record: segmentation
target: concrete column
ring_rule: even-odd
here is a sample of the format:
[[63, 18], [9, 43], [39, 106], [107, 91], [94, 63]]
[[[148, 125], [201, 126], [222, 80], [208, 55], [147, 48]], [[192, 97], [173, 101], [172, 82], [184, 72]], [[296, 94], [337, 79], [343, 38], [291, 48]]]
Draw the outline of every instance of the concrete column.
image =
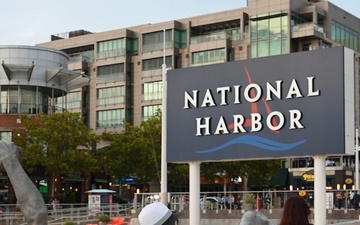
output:
[[318, 156], [313, 156], [314, 160], [314, 224], [319, 225], [326, 225], [326, 206], [325, 208], [326, 202], [326, 175], [325, 162], [326, 156], [324, 155], [316, 155]]
[[201, 162], [189, 162], [190, 168], [190, 172], [189, 170], [190, 175], [189, 179], [190, 183], [189, 194], [190, 203], [189, 210], [189, 225], [199, 225], [200, 223], [200, 166]]

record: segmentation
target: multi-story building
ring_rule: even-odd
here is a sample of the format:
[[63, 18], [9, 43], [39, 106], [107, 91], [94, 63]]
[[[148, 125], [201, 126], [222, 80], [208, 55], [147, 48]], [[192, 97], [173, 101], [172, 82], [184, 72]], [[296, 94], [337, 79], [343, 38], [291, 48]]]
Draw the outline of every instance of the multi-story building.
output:
[[[14, 138], [21, 138], [23, 128], [20, 118], [20, 114], [24, 114], [35, 115], [41, 113], [50, 114], [58, 111], [62, 112], [65, 108], [56, 106], [54, 100], [62, 96], [66, 96], [69, 91], [80, 88], [89, 84], [89, 78], [80, 71], [69, 70], [68, 65], [69, 57], [63, 52], [58, 50], [46, 48], [29, 46], [0, 46], [0, 57], [1, 61], [0, 74], [0, 122], [0, 139], [6, 141], [14, 141]], [[46, 171], [39, 171], [35, 179], [38, 184], [45, 184], [48, 179], [46, 175]], [[1, 189], [6, 189], [10, 184], [5, 172], [0, 174], [0, 183]], [[0, 202], [2, 202], [3, 195], [0, 195]]]
[[[168, 69], [173, 69], [200, 66], [211, 64], [306, 51], [311, 51], [338, 46], [345, 46], [354, 50], [356, 76], [359, 76], [359, 43], [360, 19], [328, 1], [314, 0], [248, 0], [248, 7], [154, 24], [148, 24], [97, 33], [81, 30], [59, 35], [52, 35], [50, 42], [37, 44], [37, 46], [52, 48], [66, 52], [70, 58], [69, 68], [77, 71], [81, 71], [90, 77], [90, 85], [86, 88], [78, 89], [62, 97], [56, 98], [56, 104], [70, 111], [82, 112], [86, 115], [88, 125], [99, 134], [105, 131], [122, 131], [124, 120], [136, 125], [153, 115], [157, 108], [161, 108], [162, 90], [162, 66], [164, 59]], [[350, 188], [353, 183], [347, 178], [354, 179], [354, 156], [338, 156], [328, 160], [335, 166], [327, 166], [327, 186], [334, 189], [340, 184]], [[284, 163], [289, 169], [289, 180], [279, 186], [284, 187], [292, 184], [296, 188], [312, 188], [313, 183], [303, 179], [303, 174], [309, 172], [313, 166], [311, 160], [301, 159], [289, 159]], [[360, 93], [355, 93], [358, 102]]]

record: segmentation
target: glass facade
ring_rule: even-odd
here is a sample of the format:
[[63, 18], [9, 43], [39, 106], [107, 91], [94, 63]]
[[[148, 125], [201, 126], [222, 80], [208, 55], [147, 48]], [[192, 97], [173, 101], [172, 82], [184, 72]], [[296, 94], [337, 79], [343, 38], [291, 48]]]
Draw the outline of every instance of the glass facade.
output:
[[149, 106], [143, 106], [142, 109], [142, 121], [145, 121], [151, 117], [154, 116], [158, 109], [162, 109], [162, 105], [153, 105]]
[[4, 131], [0, 132], [0, 140], [2, 140], [8, 142], [12, 142], [12, 133], [11, 131], [7, 132], [9, 131]]
[[255, 58], [269, 56], [284, 54], [289, 53], [288, 34], [288, 15], [285, 13], [276, 13], [278, 14], [261, 15], [251, 18], [251, 58]]
[[125, 38], [120, 38], [122, 39], [118, 39], [100, 42], [98, 44], [98, 57], [96, 58], [100, 59], [104, 58], [120, 56], [124, 56], [125, 54], [126, 45]]
[[125, 86], [118, 86], [120, 87], [102, 88], [97, 90], [97, 106], [105, 105], [124, 104], [125, 102]]
[[97, 113], [97, 128], [113, 127], [122, 126], [125, 119], [125, 110], [123, 109], [117, 109], [113, 110], [109, 110], [99, 111]]
[[[149, 33], [147, 34], [143, 34], [142, 51], [144, 52], [148, 52], [162, 50], [164, 47], [164, 33], [163, 31], [159, 31], [160, 32]], [[172, 30], [166, 30], [165, 33], [165, 48], [167, 49], [172, 47]]]
[[71, 92], [66, 95], [67, 96], [60, 97], [55, 99], [55, 104], [57, 108], [63, 108], [68, 110], [77, 109], [81, 109], [81, 103], [82, 101], [81, 96], [81, 92], [79, 91], [77, 92]]
[[1, 107], [1, 113], [13, 113], [34, 114], [43, 112], [47, 114], [48, 106], [48, 102], [49, 98], [48, 93], [42, 93], [39, 88], [39, 91], [37, 91], [36, 87], [23, 87], [11, 86], [7, 87], [1, 87], [1, 97], [0, 101]]
[[157, 100], [162, 99], [162, 94], [163, 90], [162, 81], [157, 81], [159, 82], [144, 83], [142, 88], [143, 100], [146, 101]]
[[[159, 57], [161, 58], [156, 58], [145, 60], [142, 63], [142, 71], [152, 70], [161, 69], [162, 69], [163, 59], [163, 57]], [[166, 58], [165, 56], [165, 62], [167, 67], [172, 67], [172, 58], [171, 56], [167, 56]]]
[[131, 56], [135, 56], [139, 54], [139, 46], [138, 39], [132, 39], [128, 38], [126, 39], [127, 45], [126, 44], [127, 48], [127, 54], [128, 52]]
[[125, 77], [124, 70], [125, 70], [124, 65], [123, 63], [119, 64], [118, 64], [103, 66], [97, 68], [97, 83], [105, 83], [112, 82], [125, 81]]
[[94, 49], [93, 45], [91, 46], [85, 46], [77, 48], [72, 49], [64, 50], [69, 56], [69, 63], [78, 62], [89, 62], [89, 63], [93, 62], [94, 58]]
[[341, 44], [347, 47], [356, 51], [359, 51], [359, 33], [356, 31], [334, 20], [332, 20], [331, 27], [331, 38], [332, 40]]
[[216, 50], [205, 51], [192, 53], [192, 64], [195, 65], [201, 65], [217, 63], [222, 62], [226, 62], [226, 50], [224, 49], [214, 49]]
[[187, 33], [185, 29], [184, 31], [178, 30], [174, 30], [174, 48], [177, 49], [183, 49], [187, 47], [187, 35], [186, 37]]

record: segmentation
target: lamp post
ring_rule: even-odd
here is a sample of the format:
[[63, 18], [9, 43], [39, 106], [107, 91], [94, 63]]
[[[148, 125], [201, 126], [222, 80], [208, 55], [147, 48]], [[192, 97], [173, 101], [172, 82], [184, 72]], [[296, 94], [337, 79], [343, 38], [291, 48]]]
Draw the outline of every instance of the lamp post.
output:
[[161, 202], [167, 205], [167, 151], [166, 144], [167, 144], [166, 140], [167, 138], [166, 133], [167, 129], [166, 116], [167, 110], [166, 112], [167, 102], [166, 104], [167, 98], [167, 93], [166, 62], [166, 53], [165, 55], [166, 45], [165, 39], [166, 37], [166, 30], [164, 30], [164, 36], [163, 55], [162, 76], [162, 84], [163, 88], [162, 99], [162, 125], [161, 154], [161, 189], [160, 198]]

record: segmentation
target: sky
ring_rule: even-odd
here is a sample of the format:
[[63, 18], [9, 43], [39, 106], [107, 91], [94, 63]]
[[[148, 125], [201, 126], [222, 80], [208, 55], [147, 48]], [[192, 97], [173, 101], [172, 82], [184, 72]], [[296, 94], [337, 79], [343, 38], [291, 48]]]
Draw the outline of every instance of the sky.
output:
[[[151, 23], [157, 23], [180, 19], [234, 9], [246, 7], [247, 0], [182, 0], [178, 1], [164, 0], [104, 0], [104, 2], [97, 0], [8, 0], [1, 2], [0, 45], [33, 45], [50, 41], [50, 35], [59, 34], [82, 29], [95, 33]], [[360, 0], [328, 0], [343, 9], [360, 18]]]

